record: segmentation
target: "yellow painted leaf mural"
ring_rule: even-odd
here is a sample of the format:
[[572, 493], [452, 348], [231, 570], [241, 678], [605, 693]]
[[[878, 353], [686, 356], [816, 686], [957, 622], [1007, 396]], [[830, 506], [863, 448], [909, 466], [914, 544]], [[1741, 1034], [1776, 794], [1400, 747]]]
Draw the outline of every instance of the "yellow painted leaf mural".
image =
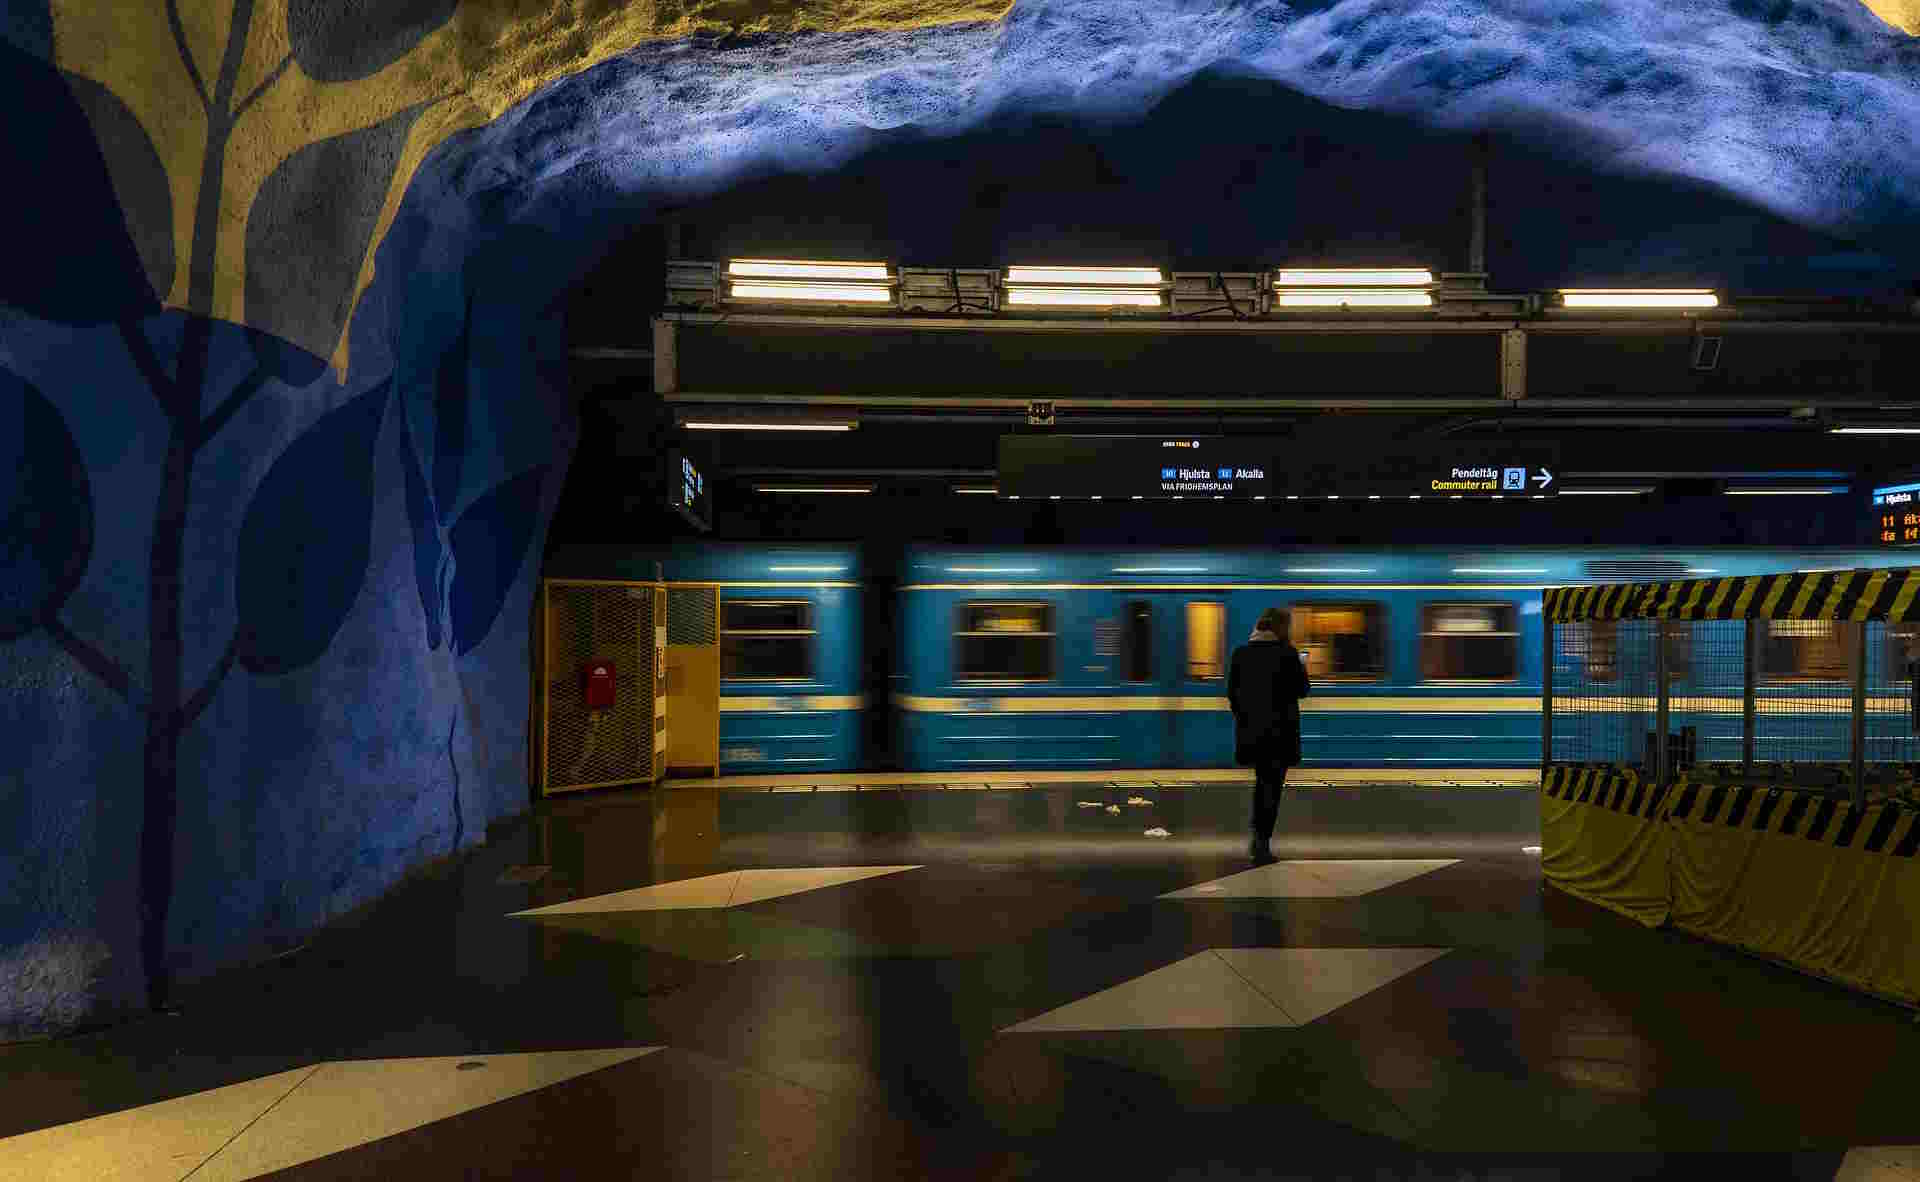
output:
[[[682, 3], [609, 0], [409, 0], [374, 6], [258, 0], [195, 4], [171, 0], [135, 6], [59, 0], [53, 6], [55, 63], [68, 73], [98, 83], [119, 100], [150, 139], [164, 169], [171, 210], [172, 272], [159, 295], [168, 306], [270, 330], [332, 360], [343, 379], [348, 362], [344, 333], [354, 304], [372, 278], [374, 253], [417, 167], [436, 144], [500, 115], [542, 85], [648, 41], [704, 33], [768, 33], [913, 27], [1000, 18], [1012, 0], [688, 0]], [[309, 259], [280, 258], [287, 282], [249, 285], [249, 239], [281, 245], [303, 232], [317, 239], [309, 247], [348, 255], [325, 269], [347, 268], [347, 289], [335, 294], [325, 276], [304, 276]], [[278, 188], [268, 182], [305, 151], [341, 140], [333, 152], [311, 153]], [[250, 308], [249, 289], [274, 292], [273, 308]], [[111, 161], [117, 188], [127, 167]]]

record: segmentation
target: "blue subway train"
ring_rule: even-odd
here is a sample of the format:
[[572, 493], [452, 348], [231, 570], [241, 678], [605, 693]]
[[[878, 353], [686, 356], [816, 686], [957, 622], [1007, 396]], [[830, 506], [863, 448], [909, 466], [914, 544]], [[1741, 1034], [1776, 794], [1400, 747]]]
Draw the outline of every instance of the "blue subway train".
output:
[[[867, 767], [959, 771], [1230, 767], [1232, 722], [1225, 697], [1226, 661], [1266, 606], [1286, 607], [1315, 688], [1302, 717], [1305, 763], [1315, 767], [1484, 768], [1536, 766], [1541, 758], [1542, 589], [1561, 585], [1911, 565], [1899, 551], [1698, 549], [1681, 552], [1524, 548], [1138, 550], [915, 548], [876, 571], [857, 545], [704, 545], [646, 554], [612, 548], [573, 549], [549, 560], [550, 576], [649, 579], [714, 595], [719, 657], [717, 770], [722, 774], [849, 771]], [[1683, 648], [1676, 668], [1674, 728], [1692, 727], [1699, 759], [1738, 757], [1740, 670]], [[1790, 625], [1766, 638], [1762, 694], [1843, 703], [1831, 640]], [[1557, 676], [1593, 686], [1606, 680], [1611, 651], [1598, 630], [1556, 659]], [[1869, 655], [1875, 684], [1899, 677], [1894, 654]], [[1812, 718], [1805, 739], [1845, 718]]]

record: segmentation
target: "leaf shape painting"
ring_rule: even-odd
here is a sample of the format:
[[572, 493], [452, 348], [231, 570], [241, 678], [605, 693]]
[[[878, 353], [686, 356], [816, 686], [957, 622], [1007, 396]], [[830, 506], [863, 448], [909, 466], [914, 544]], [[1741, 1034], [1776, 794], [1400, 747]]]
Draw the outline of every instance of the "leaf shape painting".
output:
[[370, 550], [373, 491], [373, 449], [388, 401], [390, 383], [384, 383], [324, 416], [280, 455], [259, 485], [241, 527], [236, 578], [240, 664], [257, 675], [283, 674], [305, 667], [325, 651], [352, 608], [364, 581]]
[[0, 369], [0, 642], [18, 638], [61, 607], [83, 577], [92, 551], [94, 522], [89, 479], [81, 454], [59, 411], [39, 391], [13, 374]]
[[491, 629], [525, 559], [539, 514], [546, 469], [543, 465], [499, 485], [477, 500], [455, 524], [449, 534], [456, 566], [451, 602], [452, 634], [456, 655], [463, 655], [475, 648]]
[[459, 0], [288, 0], [288, 31], [294, 57], [306, 75], [323, 82], [341, 82], [367, 77], [401, 59], [428, 35], [445, 24], [458, 6]]
[[144, 316], [158, 305], [145, 266], [132, 240], [92, 126], [63, 76], [47, 65], [0, 40], [0, 95], [7, 107], [5, 142], [8, 156], [29, 171], [0, 188], [0, 219], [25, 231], [14, 236], [4, 268], [0, 266], [0, 301], [43, 319], [72, 324], [92, 324]]

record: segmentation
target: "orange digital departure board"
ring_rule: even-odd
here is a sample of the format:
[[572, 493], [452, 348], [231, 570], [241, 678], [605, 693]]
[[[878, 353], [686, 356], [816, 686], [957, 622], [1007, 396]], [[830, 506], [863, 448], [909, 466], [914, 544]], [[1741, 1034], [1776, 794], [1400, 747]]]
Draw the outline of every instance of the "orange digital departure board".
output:
[[1890, 545], [1920, 545], [1920, 481], [1877, 487], [1872, 490], [1870, 522], [1879, 543]]

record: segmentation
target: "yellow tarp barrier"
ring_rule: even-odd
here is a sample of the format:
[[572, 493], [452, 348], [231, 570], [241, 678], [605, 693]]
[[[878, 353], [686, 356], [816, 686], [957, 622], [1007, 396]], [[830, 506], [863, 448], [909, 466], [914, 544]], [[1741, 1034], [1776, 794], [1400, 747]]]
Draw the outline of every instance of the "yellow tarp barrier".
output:
[[1541, 793], [1542, 870], [1548, 881], [1562, 890], [1655, 928], [1668, 919], [1672, 897], [1670, 878], [1670, 832], [1661, 819], [1667, 794], [1644, 784], [1632, 770], [1607, 767], [1554, 767], [1544, 774]]
[[1920, 814], [1891, 803], [1873, 803], [1860, 810], [1848, 802], [1791, 790], [1733, 785], [1678, 785], [1668, 823], [1672, 836], [1672, 923], [1681, 930], [1782, 961], [1847, 985], [1910, 1003], [1920, 1000], [1920, 870], [1914, 855], [1920, 844]]

